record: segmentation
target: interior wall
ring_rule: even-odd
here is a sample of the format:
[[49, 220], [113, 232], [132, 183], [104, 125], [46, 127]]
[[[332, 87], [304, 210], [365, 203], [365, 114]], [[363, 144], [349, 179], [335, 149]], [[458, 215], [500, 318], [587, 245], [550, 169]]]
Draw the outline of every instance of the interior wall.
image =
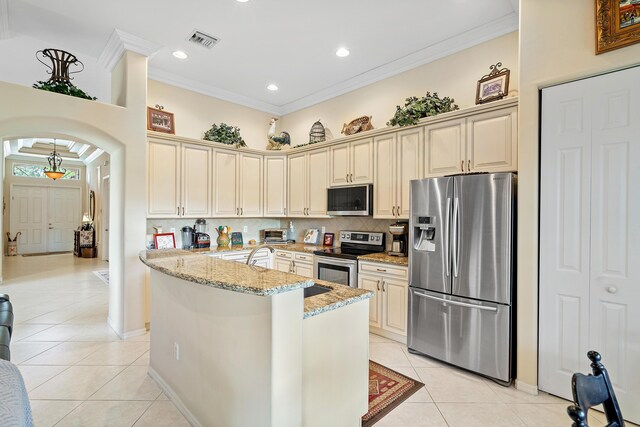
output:
[[102, 247], [102, 236], [105, 228], [109, 226], [103, 222], [103, 217], [104, 196], [102, 190], [102, 178], [110, 175], [110, 157], [108, 153], [103, 153], [86, 166], [87, 188], [87, 207], [84, 209], [89, 212], [88, 197], [90, 191], [94, 191], [95, 195], [95, 205], [94, 228], [96, 232], [96, 243], [98, 255], [100, 259], [104, 254], [101, 253]]
[[[49, 79], [48, 68], [38, 62], [35, 55], [37, 51], [47, 48], [57, 48], [65, 50], [65, 46], [51, 46], [49, 42], [19, 34], [13, 33], [11, 38], [0, 41], [0, 57], [8, 60], [3, 60], [0, 69], [0, 81], [12, 83], [31, 87], [36, 81], [45, 81]], [[89, 94], [104, 102], [109, 102], [110, 94], [110, 77], [108, 72], [97, 63], [97, 58], [78, 52], [72, 52], [83, 62], [85, 69], [80, 73], [72, 75], [74, 84]], [[40, 58], [46, 63], [50, 64], [48, 60]], [[76, 70], [73, 66], [71, 71]]]
[[536, 387], [537, 383], [538, 289], [538, 212], [539, 112], [539, 88], [610, 71], [633, 65], [640, 65], [640, 44], [595, 56], [595, 22], [593, 2], [581, 0], [520, 0], [520, 52], [519, 147], [518, 254], [518, 378], [519, 385]]
[[518, 32], [513, 32], [397, 75], [293, 113], [284, 115], [278, 125], [278, 131], [285, 130], [291, 134], [293, 146], [309, 142], [309, 132], [313, 123], [319, 119], [326, 128], [328, 139], [340, 137], [343, 124], [363, 115], [371, 116], [374, 128], [383, 128], [395, 112], [397, 104], [403, 106], [406, 98], [410, 96], [423, 96], [427, 91], [436, 92], [442, 97], [446, 96], [453, 97], [461, 109], [475, 105], [475, 97], [477, 82], [481, 77], [489, 72], [489, 67], [499, 61], [507, 68], [511, 69], [509, 96], [517, 95], [519, 74], [518, 57]]
[[202, 139], [205, 132], [210, 129], [213, 123], [226, 123], [240, 128], [240, 134], [250, 148], [261, 149], [266, 149], [269, 124], [272, 115], [261, 111], [163, 83], [153, 80], [149, 80], [147, 97], [149, 106], [153, 107], [157, 104], [164, 106], [166, 111], [174, 113], [176, 135], [191, 138]]

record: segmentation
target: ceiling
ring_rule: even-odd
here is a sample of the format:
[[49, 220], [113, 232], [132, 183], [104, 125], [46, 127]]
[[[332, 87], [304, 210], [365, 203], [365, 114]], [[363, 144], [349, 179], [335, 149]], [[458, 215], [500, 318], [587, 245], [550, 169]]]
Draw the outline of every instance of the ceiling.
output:
[[[45, 159], [50, 155], [53, 150], [54, 139], [50, 138], [22, 138], [20, 139], [8, 140], [4, 142], [4, 153], [5, 157], [16, 158], [33, 157]], [[68, 140], [56, 139], [56, 150], [64, 161], [68, 161], [81, 162], [87, 164], [100, 155], [104, 151], [92, 145]]]
[[[179, 2], [168, 0], [114, 0], [99, 3], [83, 0], [12, 0], [9, 5], [10, 30], [50, 42], [51, 46], [98, 58], [115, 28], [159, 45], [159, 50], [149, 61], [149, 77], [274, 113], [287, 113], [352, 90], [517, 29], [518, 23], [518, 0], [323, 0], [253, 0], [243, 3], [232, 0], [183, 0]], [[194, 28], [219, 38], [220, 42], [210, 50], [186, 41]], [[334, 53], [341, 45], [351, 50], [351, 56], [339, 59]], [[177, 60], [171, 53], [178, 49], [188, 52], [188, 60]], [[280, 89], [274, 93], [265, 88], [270, 83], [276, 83]]]

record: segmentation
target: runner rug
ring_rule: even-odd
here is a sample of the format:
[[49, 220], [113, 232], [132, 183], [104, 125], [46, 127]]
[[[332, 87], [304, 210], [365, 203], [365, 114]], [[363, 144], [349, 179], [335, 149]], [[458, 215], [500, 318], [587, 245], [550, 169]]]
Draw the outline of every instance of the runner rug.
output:
[[369, 361], [369, 410], [362, 418], [362, 427], [368, 427], [373, 425], [387, 414], [417, 391], [424, 386], [424, 384], [383, 366], [373, 361]]

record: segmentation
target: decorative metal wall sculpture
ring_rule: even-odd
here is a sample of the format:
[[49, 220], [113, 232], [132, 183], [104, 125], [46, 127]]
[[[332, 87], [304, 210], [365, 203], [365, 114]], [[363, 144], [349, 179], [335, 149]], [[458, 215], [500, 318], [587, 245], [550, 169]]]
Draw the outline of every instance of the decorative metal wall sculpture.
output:
[[373, 129], [373, 125], [371, 124], [371, 120], [372, 116], [362, 116], [353, 120], [347, 124], [343, 124], [343, 127], [341, 133], [345, 135], [352, 135], [360, 132], [367, 131]]
[[[36, 59], [48, 68], [47, 72], [51, 77], [46, 81], [39, 81], [32, 86], [37, 89], [68, 95], [85, 99], [95, 100], [96, 98], [89, 95], [71, 83], [72, 78], [70, 74], [76, 74], [84, 70], [84, 64], [74, 55], [66, 51], [57, 49], [48, 48], [36, 52]], [[51, 63], [51, 65], [42, 60], [47, 58]], [[71, 70], [74, 66], [80, 68], [71, 72]]]

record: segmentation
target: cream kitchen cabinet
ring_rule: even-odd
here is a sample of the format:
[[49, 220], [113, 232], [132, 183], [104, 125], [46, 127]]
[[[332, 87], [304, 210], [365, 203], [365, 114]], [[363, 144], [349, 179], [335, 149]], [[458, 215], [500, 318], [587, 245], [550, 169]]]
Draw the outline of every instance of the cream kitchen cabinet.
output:
[[287, 251], [283, 250], [276, 250], [274, 257], [274, 268], [279, 271], [296, 274], [313, 279], [313, 255], [311, 254]]
[[425, 126], [425, 177], [435, 177], [455, 173], [482, 172], [504, 172], [517, 170], [517, 107], [509, 107], [472, 115], [468, 117]]
[[211, 148], [199, 145], [160, 140], [150, 140], [148, 144], [148, 198], [147, 202], [148, 218], [206, 217], [211, 215]]
[[373, 138], [365, 139], [337, 145], [330, 147], [330, 185], [334, 186], [373, 183]]
[[423, 142], [423, 131], [421, 127], [407, 130], [379, 136], [374, 138], [374, 193], [374, 218], [409, 219], [409, 180], [422, 178]]
[[379, 263], [364, 262], [359, 262], [358, 287], [372, 291], [374, 295], [370, 300], [370, 325], [372, 332], [376, 333], [401, 342], [406, 342], [407, 324], [408, 282], [408, 269], [401, 266]]
[[282, 217], [287, 215], [287, 156], [279, 155], [281, 156], [264, 156], [264, 198], [263, 217]]
[[213, 149], [213, 217], [235, 217], [239, 216], [252, 217], [262, 216], [262, 165], [263, 157], [259, 155], [232, 152], [225, 150]]
[[313, 217], [327, 217], [327, 200], [326, 196], [328, 183], [329, 172], [328, 159], [329, 161], [328, 148], [299, 153], [288, 155], [288, 216]]
[[[266, 268], [272, 268], [271, 253], [267, 250], [262, 250], [257, 252], [256, 252], [252, 260], [252, 264], [255, 265]], [[242, 263], [246, 263], [248, 258], [251, 251], [231, 251], [229, 252], [223, 252], [220, 258], [224, 260], [228, 260]]]

